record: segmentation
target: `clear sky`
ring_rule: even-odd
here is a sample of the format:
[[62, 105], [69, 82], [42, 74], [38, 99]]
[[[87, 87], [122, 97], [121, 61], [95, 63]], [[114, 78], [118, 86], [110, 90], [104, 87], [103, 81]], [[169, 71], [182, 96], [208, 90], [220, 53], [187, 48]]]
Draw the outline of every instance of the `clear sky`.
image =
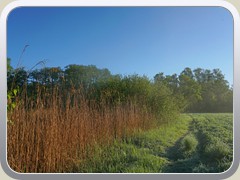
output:
[[16, 68], [18, 60], [25, 45], [29, 45], [22, 58], [21, 66], [29, 69], [41, 60], [46, 59], [46, 67], [55, 67], [59, 66], [62, 68], [70, 64], [95, 65], [99, 68], [107, 68], [114, 74], [121, 74], [125, 75], [132, 74], [146, 75], [152, 79], [156, 73], [163, 72], [166, 76], [175, 73], [179, 74], [185, 67], [210, 69], [219, 68], [223, 73], [231, 85], [233, 81], [233, 20], [231, 15], [226, 9], [219, 7], [189, 7], [133, 8], [114, 7], [108, 8], [89, 8], [17, 8], [10, 13], [7, 24], [7, 56], [12, 59], [12, 66]]

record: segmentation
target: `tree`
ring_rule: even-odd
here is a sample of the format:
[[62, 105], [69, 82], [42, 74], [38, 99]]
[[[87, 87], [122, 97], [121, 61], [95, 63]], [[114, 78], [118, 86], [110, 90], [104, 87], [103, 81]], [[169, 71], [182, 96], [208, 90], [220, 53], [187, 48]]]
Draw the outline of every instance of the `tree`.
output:
[[201, 92], [201, 88], [200, 84], [199, 84], [194, 80], [194, 76], [191, 69], [189, 68], [185, 68], [181, 73], [179, 76], [179, 88], [180, 92], [184, 97], [186, 100], [188, 105], [187, 109], [188, 111], [192, 111], [193, 110], [196, 103], [202, 99]]
[[9, 90], [14, 89], [17, 87], [21, 87], [27, 83], [28, 75], [24, 68], [19, 68], [17, 69], [12, 70], [14, 69], [12, 69], [8, 74], [8, 80], [7, 78], [8, 88]]
[[229, 87], [229, 83], [225, 80], [224, 76], [220, 70], [218, 69], [213, 69], [212, 71], [207, 69], [206, 70], [199, 68], [198, 68], [194, 70], [194, 78], [201, 87], [202, 100], [195, 105], [194, 110], [198, 112], [232, 112], [232, 91]]
[[104, 80], [110, 77], [111, 75], [110, 71], [107, 69], [98, 69], [96, 66], [92, 65], [87, 66], [79, 65], [72, 64], [65, 67], [64, 75], [66, 83], [70, 86], [78, 87], [82, 86], [85, 88], [89, 88], [89, 86], [99, 81]]

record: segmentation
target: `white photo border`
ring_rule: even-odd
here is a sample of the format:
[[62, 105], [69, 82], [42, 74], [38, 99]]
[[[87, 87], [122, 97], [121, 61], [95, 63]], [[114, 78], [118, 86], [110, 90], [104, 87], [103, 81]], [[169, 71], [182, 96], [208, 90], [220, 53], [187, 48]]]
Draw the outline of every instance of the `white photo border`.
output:
[[[123, 0], [119, 1], [109, 0], [53, 0], [42, 0], [38, 1], [28, 0], [19, 0], [8, 3], [1, 13], [0, 20], [0, 65], [0, 80], [1, 84], [0, 89], [0, 118], [1, 116], [0, 125], [0, 143], [2, 152], [0, 158], [2, 167], [6, 174], [11, 177], [17, 179], [34, 179], [38, 180], [46, 178], [49, 179], [77, 179], [81, 178], [88, 179], [120, 179], [124, 178], [129, 179], [142, 179], [149, 178], [149, 180], [163, 178], [168, 179], [172, 179], [176, 178], [180, 179], [193, 179], [197, 180], [203, 179], [224, 179], [233, 175], [236, 171], [239, 165], [240, 155], [240, 130], [238, 129], [240, 126], [240, 22], [239, 13], [233, 5], [223, 0], [166, 0]], [[133, 173], [123, 173], [119, 174], [111, 173], [19, 173], [12, 170], [7, 163], [7, 88], [7, 22], [7, 17], [12, 10], [19, 7], [222, 7], [228, 10], [232, 14], [234, 25], [233, 39], [234, 47], [233, 45], [234, 63], [233, 72], [234, 76], [233, 87], [233, 162], [231, 166], [227, 171], [220, 173]]]

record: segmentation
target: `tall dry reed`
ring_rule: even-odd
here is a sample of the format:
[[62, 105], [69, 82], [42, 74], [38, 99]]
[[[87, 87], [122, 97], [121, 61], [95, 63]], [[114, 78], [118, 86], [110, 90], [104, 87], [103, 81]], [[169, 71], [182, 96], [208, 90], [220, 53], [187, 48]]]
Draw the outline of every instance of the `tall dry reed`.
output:
[[82, 90], [73, 89], [66, 91], [55, 88], [50, 92], [48, 92], [42, 88], [38, 88], [36, 97], [28, 97], [26, 91], [16, 98], [17, 106], [13, 111], [8, 113], [8, 117], [14, 123], [7, 126], [7, 157], [10, 167], [17, 172], [28, 172], [33, 173], [37, 172], [50, 173], [72, 172], [76, 171], [76, 167], [88, 158], [93, 158], [94, 146], [96, 144], [104, 146], [110, 145], [116, 139], [120, 140], [129, 136], [135, 131], [139, 129], [145, 129], [149, 128], [151, 124], [150, 120], [153, 119], [149, 113], [134, 103], [130, 100], [126, 102], [115, 105], [109, 105], [103, 97], [100, 103], [92, 99], [87, 99]]

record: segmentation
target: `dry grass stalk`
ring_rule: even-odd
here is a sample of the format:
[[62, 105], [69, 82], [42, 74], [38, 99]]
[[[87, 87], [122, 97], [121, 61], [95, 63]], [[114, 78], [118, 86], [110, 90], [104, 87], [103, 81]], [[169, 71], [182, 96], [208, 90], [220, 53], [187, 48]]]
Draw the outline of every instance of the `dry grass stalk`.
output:
[[63, 92], [56, 88], [50, 94], [43, 89], [39, 89], [35, 99], [28, 98], [24, 93], [17, 98], [17, 106], [14, 111], [8, 114], [8, 118], [13, 119], [14, 125], [8, 124], [7, 135], [7, 156], [10, 167], [17, 172], [42, 172], [46, 173], [53, 172], [73, 172], [75, 167], [87, 158], [92, 158], [94, 150], [94, 144], [103, 145], [108, 145], [117, 139], [122, 139], [132, 134], [135, 130], [142, 129], [146, 129], [150, 127], [152, 117], [146, 111], [142, 111], [138, 106], [130, 101], [126, 103], [113, 106], [109, 106], [102, 98], [100, 105], [93, 100], [88, 100], [83, 94], [81, 90], [73, 89], [73, 92]]

